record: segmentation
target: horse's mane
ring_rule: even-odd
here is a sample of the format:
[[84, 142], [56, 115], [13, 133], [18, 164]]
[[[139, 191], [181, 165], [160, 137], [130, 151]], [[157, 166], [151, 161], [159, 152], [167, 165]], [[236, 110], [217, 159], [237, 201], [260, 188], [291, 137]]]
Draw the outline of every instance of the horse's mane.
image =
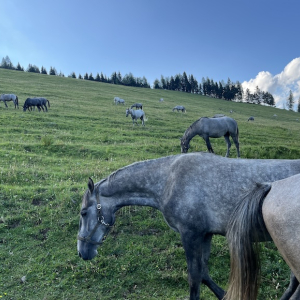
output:
[[199, 119], [194, 122], [188, 127], [183, 136], [183, 138], [184, 140], [187, 134], [188, 136], [188, 133], [192, 130], [196, 123], [198, 123], [201, 119], [205, 118], [209, 118], [207, 117], [200, 117]]

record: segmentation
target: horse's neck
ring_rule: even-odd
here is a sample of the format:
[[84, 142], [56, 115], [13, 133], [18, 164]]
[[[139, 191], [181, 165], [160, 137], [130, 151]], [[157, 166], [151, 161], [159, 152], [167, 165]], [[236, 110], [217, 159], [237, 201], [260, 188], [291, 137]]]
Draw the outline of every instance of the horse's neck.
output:
[[109, 204], [115, 208], [112, 209], [116, 210], [124, 206], [130, 205], [149, 206], [156, 208], [159, 208], [159, 196], [164, 186], [164, 181], [167, 176], [165, 174], [165, 164], [157, 162], [159, 160], [155, 160], [151, 161], [148, 161], [136, 163], [121, 169], [112, 174], [99, 185], [100, 194], [105, 197], [109, 198]]
[[192, 126], [195, 124], [192, 124], [186, 131], [184, 135], [184, 140], [189, 143], [190, 141], [197, 133], [195, 130], [195, 126]]

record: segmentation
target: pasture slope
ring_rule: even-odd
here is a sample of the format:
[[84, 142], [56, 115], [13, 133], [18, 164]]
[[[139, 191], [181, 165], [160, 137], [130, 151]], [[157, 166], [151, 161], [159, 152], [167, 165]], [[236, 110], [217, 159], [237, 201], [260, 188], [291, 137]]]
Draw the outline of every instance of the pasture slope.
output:
[[[178, 235], [168, 228], [159, 212], [145, 207], [127, 207], [118, 212], [116, 224], [94, 260], [86, 262], [77, 257], [76, 240], [81, 199], [90, 175], [96, 182], [118, 168], [136, 161], [180, 153], [179, 139], [190, 124], [202, 116], [212, 116], [218, 113], [229, 115], [239, 123], [241, 158], [300, 158], [300, 124], [296, 120], [299, 114], [269, 107], [229, 102], [185, 93], [127, 87], [53, 76], [0, 69], [0, 93], [16, 93], [22, 106], [27, 97], [41, 96], [49, 99], [51, 106], [47, 113], [35, 111], [29, 112], [15, 109], [10, 101], [8, 109], [0, 102], [0, 123], [1, 127], [0, 154], [0, 295], [3, 299], [188, 299], [188, 288], [185, 257]], [[278, 299], [288, 283], [289, 270], [271, 242], [263, 245], [262, 282], [259, 299]], [[229, 255], [224, 237], [214, 237], [210, 268], [212, 277], [226, 289], [229, 271]], [[125, 108], [136, 102], [141, 102], [147, 118], [146, 126], [132, 126], [131, 118], [125, 118]], [[226, 147], [224, 138], [211, 140], [216, 154], [225, 155]], [[195, 137], [191, 142], [191, 151], [206, 151], [206, 146], [200, 138]], [[206, 288], [202, 286], [201, 299], [214, 299], [213, 294]], [[185, 105], [187, 114], [171, 112], [175, 105]], [[126, 100], [126, 106], [114, 105], [113, 99], [116, 95]], [[237, 157], [234, 145], [231, 151], [231, 157]], [[247, 122], [250, 115], [255, 117], [255, 122]], [[164, 98], [164, 102], [159, 103], [159, 98]]]

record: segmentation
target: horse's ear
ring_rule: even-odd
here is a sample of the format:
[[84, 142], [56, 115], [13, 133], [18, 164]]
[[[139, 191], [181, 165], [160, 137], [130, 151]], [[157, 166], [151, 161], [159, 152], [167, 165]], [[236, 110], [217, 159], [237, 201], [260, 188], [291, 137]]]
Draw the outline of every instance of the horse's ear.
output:
[[90, 178], [89, 177], [88, 186], [90, 193], [93, 193], [94, 189], [94, 183], [92, 179]]

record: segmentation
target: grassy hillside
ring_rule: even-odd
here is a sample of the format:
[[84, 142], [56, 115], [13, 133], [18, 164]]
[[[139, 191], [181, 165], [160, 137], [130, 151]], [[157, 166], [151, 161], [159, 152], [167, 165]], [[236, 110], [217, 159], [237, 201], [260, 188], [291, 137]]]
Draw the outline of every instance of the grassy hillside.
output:
[[[0, 295], [4, 299], [95, 299], [188, 299], [188, 287], [185, 257], [179, 236], [167, 227], [159, 211], [144, 207], [127, 207], [118, 212], [116, 224], [94, 260], [86, 262], [77, 257], [76, 243], [81, 200], [89, 176], [98, 181], [115, 170], [136, 161], [180, 153], [179, 139], [190, 124], [202, 116], [212, 116], [217, 113], [227, 114], [237, 120], [239, 126], [241, 158], [300, 158], [300, 125], [297, 119], [299, 114], [268, 107], [230, 102], [201, 96], [169, 91], [134, 88], [66, 78], [0, 69], [0, 93], [16, 93], [21, 105], [29, 96], [42, 96], [49, 99], [51, 106], [48, 113], [35, 111], [29, 112], [14, 109], [12, 102], [8, 103], [8, 110], [0, 101], [0, 123], [1, 127], [0, 154]], [[264, 245], [262, 286], [259, 299], [277, 299], [282, 293], [289, 280], [289, 270], [271, 242]], [[229, 270], [229, 256], [224, 237], [215, 237], [212, 252], [210, 265], [211, 275], [222, 287], [226, 288]], [[142, 102], [147, 118], [146, 127], [138, 126], [132, 127], [131, 117], [125, 118], [125, 107], [136, 102]], [[216, 154], [225, 155], [226, 151], [225, 141], [222, 137], [211, 141]], [[206, 151], [206, 146], [201, 138], [192, 139], [190, 151]], [[202, 287], [201, 299], [215, 299], [209, 289]], [[116, 95], [126, 100], [126, 106], [114, 106], [113, 99]], [[174, 105], [185, 105], [187, 114], [171, 112]], [[237, 157], [234, 144], [231, 151], [231, 157]], [[250, 115], [255, 117], [255, 122], [247, 122]], [[159, 98], [164, 98], [164, 102], [159, 103]]]

